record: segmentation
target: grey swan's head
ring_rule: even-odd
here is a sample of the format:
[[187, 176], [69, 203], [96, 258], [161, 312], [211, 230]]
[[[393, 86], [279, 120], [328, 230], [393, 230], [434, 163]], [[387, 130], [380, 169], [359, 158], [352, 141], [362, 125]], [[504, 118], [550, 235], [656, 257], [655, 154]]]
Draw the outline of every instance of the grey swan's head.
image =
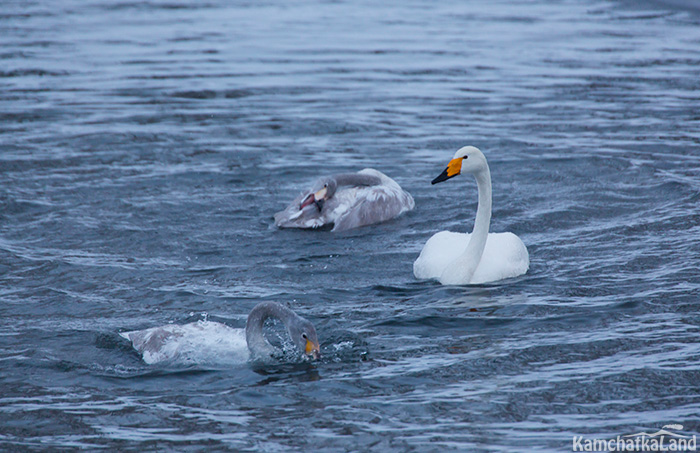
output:
[[326, 177], [318, 181], [318, 182], [311, 191], [302, 201], [299, 208], [301, 210], [308, 205], [315, 204], [319, 212], [322, 210], [324, 203], [335, 195], [338, 185], [335, 177]]
[[308, 195], [304, 197], [298, 209], [302, 210], [308, 205], [315, 204], [319, 212], [323, 209], [324, 203], [335, 195], [339, 187], [365, 187], [383, 184], [381, 178], [371, 174], [357, 173], [344, 173], [323, 178], [319, 180]]
[[245, 332], [248, 347], [252, 355], [256, 358], [268, 358], [278, 353], [278, 349], [271, 345], [263, 335], [263, 327], [265, 320], [271, 317], [279, 319], [285, 325], [288, 334], [294, 345], [303, 353], [315, 359], [320, 358], [320, 348], [315, 328], [311, 322], [299, 316], [292, 310], [276, 302], [262, 302], [255, 306], [248, 316]]

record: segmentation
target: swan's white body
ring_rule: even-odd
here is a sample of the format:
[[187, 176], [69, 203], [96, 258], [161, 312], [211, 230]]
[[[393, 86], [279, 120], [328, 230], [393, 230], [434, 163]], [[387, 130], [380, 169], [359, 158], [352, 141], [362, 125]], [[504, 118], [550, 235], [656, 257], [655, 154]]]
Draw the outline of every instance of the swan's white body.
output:
[[185, 364], [241, 364], [249, 361], [250, 355], [246, 340], [245, 329], [239, 328], [232, 328], [220, 323], [209, 321], [201, 321], [182, 325], [171, 324], [138, 331], [120, 333], [121, 336], [132, 342], [135, 349], [141, 353], [144, 361], [148, 364], [164, 363]]
[[425, 245], [420, 256], [414, 264], [414, 275], [420, 279], [435, 279], [444, 284], [477, 284], [491, 282], [521, 275], [527, 272], [529, 265], [528, 252], [522, 241], [513, 233], [489, 233], [482, 257], [471, 278], [467, 282], [460, 274], [451, 279], [446, 275], [444, 281], [442, 277], [448, 265], [455, 263], [464, 254], [472, 234], [443, 231], [432, 236]]
[[489, 233], [492, 200], [490, 172], [485, 156], [477, 148], [469, 146], [459, 149], [448, 167], [433, 183], [441, 182], [463, 172], [475, 174], [479, 195], [477, 213], [472, 234], [443, 231], [435, 234], [427, 241], [414, 265], [414, 275], [420, 279], [436, 279], [444, 285], [456, 285], [486, 283], [518, 276], [526, 273], [529, 267], [529, 254], [523, 242], [514, 233]]

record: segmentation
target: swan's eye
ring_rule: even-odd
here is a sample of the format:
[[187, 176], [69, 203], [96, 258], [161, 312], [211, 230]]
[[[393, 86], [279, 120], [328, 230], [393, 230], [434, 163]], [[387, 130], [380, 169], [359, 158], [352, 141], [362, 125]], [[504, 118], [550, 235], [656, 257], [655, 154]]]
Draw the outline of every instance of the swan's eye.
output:
[[305, 340], [307, 340], [307, 336], [306, 333], [302, 333], [301, 337]]
[[328, 186], [327, 182], [325, 185], [324, 183], [324, 188], [327, 188]]

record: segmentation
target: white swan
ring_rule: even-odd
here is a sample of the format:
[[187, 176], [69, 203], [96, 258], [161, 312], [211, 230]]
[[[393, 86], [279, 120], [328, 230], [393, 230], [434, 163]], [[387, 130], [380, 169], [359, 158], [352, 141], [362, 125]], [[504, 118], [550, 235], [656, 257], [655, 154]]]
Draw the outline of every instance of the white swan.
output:
[[299, 195], [286, 209], [275, 214], [275, 224], [281, 228], [317, 228], [332, 225], [335, 232], [386, 221], [414, 208], [415, 203], [411, 195], [403, 190], [395, 181], [377, 170], [367, 168], [356, 173], [339, 174], [320, 179], [313, 188]]
[[431, 182], [434, 184], [445, 181], [463, 172], [473, 174], [477, 182], [478, 194], [478, 206], [472, 234], [443, 231], [435, 234], [428, 240], [414, 264], [414, 276], [419, 279], [436, 279], [444, 285], [456, 285], [486, 283], [525, 274], [529, 267], [529, 254], [523, 242], [514, 233], [489, 233], [491, 215], [492, 195], [490, 172], [486, 157], [477, 147], [467, 146], [457, 151], [445, 170]]
[[315, 328], [309, 321], [299, 316], [290, 309], [275, 302], [262, 302], [254, 307], [248, 317], [245, 329], [236, 329], [217, 322], [203, 321], [182, 325], [167, 325], [143, 330], [120, 333], [120, 335], [130, 341], [135, 349], [141, 354], [144, 361], [149, 364], [164, 362], [189, 364], [242, 363], [252, 358], [256, 360], [266, 360], [282, 353], [270, 344], [263, 335], [263, 326], [266, 319], [273, 317], [280, 319], [284, 324], [293, 343], [301, 351], [315, 358], [320, 357], [320, 350]]

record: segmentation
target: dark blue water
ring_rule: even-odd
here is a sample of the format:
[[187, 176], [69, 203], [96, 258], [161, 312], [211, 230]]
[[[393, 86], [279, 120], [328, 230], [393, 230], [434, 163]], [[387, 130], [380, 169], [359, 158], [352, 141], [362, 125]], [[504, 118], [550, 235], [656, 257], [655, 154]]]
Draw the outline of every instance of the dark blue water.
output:
[[[0, 4], [0, 449], [57, 449], [318, 451], [571, 450], [572, 436], [613, 437], [677, 422], [688, 436], [700, 430], [700, 16], [680, 2], [408, 1], [385, 6], [375, 2], [79, 1], [7, 1]], [[316, 324], [324, 356], [320, 362], [212, 368], [148, 367], [117, 333], [121, 331], [208, 317], [241, 328], [250, 309], [263, 299], [283, 302]], [[493, 232], [512, 231], [525, 241], [531, 256], [531, 271], [517, 279], [473, 287], [449, 287], [413, 279], [412, 264], [428, 237], [440, 230], [470, 231], [476, 204], [476, 185], [467, 177], [430, 187], [456, 149], [469, 143], [481, 147], [490, 161], [494, 190]], [[271, 217], [318, 175], [373, 167], [390, 175], [415, 197], [417, 209], [389, 223], [342, 233], [276, 230]]]

